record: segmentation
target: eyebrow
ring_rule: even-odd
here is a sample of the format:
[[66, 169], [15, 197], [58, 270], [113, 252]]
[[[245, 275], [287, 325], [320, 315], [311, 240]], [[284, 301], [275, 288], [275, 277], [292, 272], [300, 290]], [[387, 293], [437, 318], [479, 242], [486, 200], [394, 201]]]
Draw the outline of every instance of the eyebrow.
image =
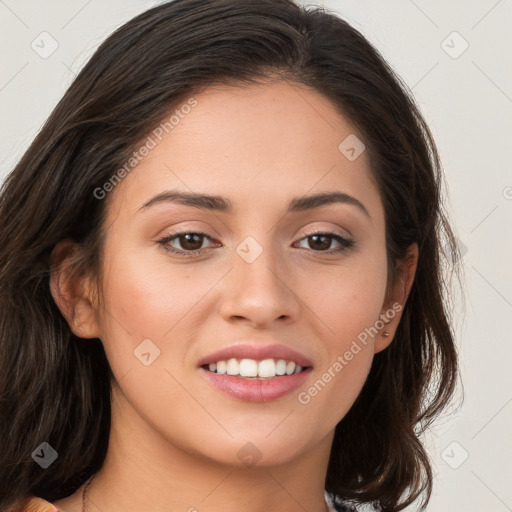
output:
[[[161, 193], [155, 196], [145, 203], [139, 210], [144, 210], [154, 205], [166, 202], [170, 202], [212, 211], [232, 214], [235, 210], [232, 202], [227, 198], [221, 196], [186, 192], [177, 190], [170, 190]], [[331, 191], [307, 196], [293, 198], [288, 205], [287, 212], [291, 213], [303, 211], [337, 203], [341, 203], [355, 206], [369, 218], [372, 218], [365, 206], [356, 198], [345, 193], [337, 191]]]

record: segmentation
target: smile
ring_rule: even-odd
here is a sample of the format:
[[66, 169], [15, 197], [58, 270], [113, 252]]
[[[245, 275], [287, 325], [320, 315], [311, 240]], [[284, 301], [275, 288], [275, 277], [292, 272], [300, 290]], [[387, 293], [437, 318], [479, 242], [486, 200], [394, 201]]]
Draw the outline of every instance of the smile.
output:
[[[292, 362], [269, 359], [260, 361], [245, 359], [239, 360], [231, 359], [227, 361], [221, 361], [200, 367], [199, 370], [202, 376], [217, 390], [241, 401], [254, 402], [267, 402], [284, 397], [303, 385], [312, 371], [312, 367], [304, 368]], [[285, 374], [277, 373], [282, 371], [284, 367]], [[242, 375], [247, 372], [251, 375]], [[257, 375], [254, 374], [257, 369]]]

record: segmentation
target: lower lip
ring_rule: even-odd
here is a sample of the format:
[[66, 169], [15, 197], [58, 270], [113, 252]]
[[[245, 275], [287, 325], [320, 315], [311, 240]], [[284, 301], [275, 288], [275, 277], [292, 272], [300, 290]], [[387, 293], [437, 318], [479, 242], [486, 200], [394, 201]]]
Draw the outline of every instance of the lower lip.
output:
[[242, 378], [224, 374], [218, 374], [207, 370], [203, 368], [198, 368], [203, 376], [214, 386], [221, 391], [231, 396], [241, 400], [252, 402], [265, 402], [277, 399], [286, 395], [301, 386], [310, 375], [312, 368], [310, 367], [300, 373], [290, 375], [278, 376], [265, 380]]

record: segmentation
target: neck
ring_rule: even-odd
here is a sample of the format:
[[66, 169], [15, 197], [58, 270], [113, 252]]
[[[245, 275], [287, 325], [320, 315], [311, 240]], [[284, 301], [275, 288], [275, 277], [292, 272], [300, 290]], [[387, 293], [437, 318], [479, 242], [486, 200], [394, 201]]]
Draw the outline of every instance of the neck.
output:
[[199, 454], [193, 454], [181, 449], [155, 433], [139, 415], [131, 414], [125, 402], [121, 408], [113, 405], [124, 399], [113, 400], [111, 431], [107, 455], [103, 466], [95, 475], [87, 489], [86, 500], [87, 512], [92, 502], [98, 509], [113, 512], [128, 512], [142, 510], [180, 510], [190, 512], [217, 512], [220, 508], [225, 512], [237, 512], [242, 509], [246, 512], [265, 512], [277, 508], [282, 512], [327, 512], [324, 496], [324, 487], [332, 436], [322, 441], [320, 445], [288, 462], [277, 465], [246, 467], [220, 464]]

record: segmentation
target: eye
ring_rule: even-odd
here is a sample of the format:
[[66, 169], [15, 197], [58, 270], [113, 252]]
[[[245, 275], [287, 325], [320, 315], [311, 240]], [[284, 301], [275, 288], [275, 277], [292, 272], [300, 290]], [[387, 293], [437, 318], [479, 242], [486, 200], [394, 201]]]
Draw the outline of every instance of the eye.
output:
[[[163, 245], [166, 250], [173, 253], [185, 256], [185, 257], [197, 254], [204, 251], [202, 245], [205, 238], [210, 241], [213, 241], [207, 234], [199, 232], [178, 232], [176, 233], [172, 233], [159, 240], [159, 244]], [[181, 248], [170, 245], [173, 241], [182, 246]]]
[[[319, 252], [338, 253], [346, 250], [355, 245], [354, 242], [345, 238], [341, 234], [334, 232], [316, 232], [314, 233], [310, 233], [300, 241], [309, 240], [310, 247], [314, 249], [315, 252]], [[339, 244], [339, 248], [332, 250], [328, 250], [333, 240]]]

